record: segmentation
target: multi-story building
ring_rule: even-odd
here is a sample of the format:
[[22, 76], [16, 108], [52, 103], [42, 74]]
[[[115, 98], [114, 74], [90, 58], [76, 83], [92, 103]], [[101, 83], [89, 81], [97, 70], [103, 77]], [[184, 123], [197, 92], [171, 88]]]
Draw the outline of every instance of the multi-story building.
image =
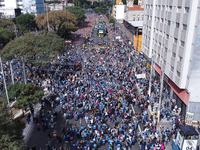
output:
[[0, 13], [2, 16], [14, 18], [15, 16], [15, 9], [20, 8], [23, 14], [24, 13], [34, 13], [36, 15], [44, 13], [44, 0], [0, 0]]
[[[196, 38], [199, 10], [200, 10], [200, 0], [145, 0], [144, 5], [144, 17], [143, 32], [142, 47], [142, 51], [147, 58], [152, 58], [155, 64], [153, 66], [155, 70], [155, 75], [162, 76], [164, 80], [164, 86], [176, 100], [177, 104], [182, 110], [182, 114], [185, 115], [187, 111], [195, 113], [194, 120], [200, 120], [200, 112], [196, 106], [200, 106], [200, 92], [194, 92], [200, 89], [200, 84], [194, 84], [193, 86], [191, 81], [195, 82], [195, 79], [199, 83], [199, 78], [195, 78], [191, 79], [194, 73], [200, 72], [200, 68], [198, 67], [194, 70], [193, 66], [200, 63], [200, 56], [194, 56], [198, 51], [194, 51], [194, 47]], [[194, 61], [193, 57], [199, 57]]]

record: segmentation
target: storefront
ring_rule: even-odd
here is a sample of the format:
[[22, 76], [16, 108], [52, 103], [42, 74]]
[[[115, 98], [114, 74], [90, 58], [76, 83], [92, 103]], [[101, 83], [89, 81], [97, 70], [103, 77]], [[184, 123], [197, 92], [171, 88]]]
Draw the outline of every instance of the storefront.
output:
[[[182, 116], [185, 117], [186, 113], [186, 107], [188, 106], [189, 102], [189, 96], [190, 96], [188, 92], [184, 89], [180, 89], [165, 73], [164, 75], [164, 79], [163, 86], [167, 89], [168, 89], [169, 92], [172, 92], [172, 97], [176, 100], [177, 104], [177, 106], [181, 108], [182, 112]], [[160, 79], [161, 74], [162, 74], [161, 68], [156, 64], [154, 66], [155, 71], [155, 75], [157, 79]]]

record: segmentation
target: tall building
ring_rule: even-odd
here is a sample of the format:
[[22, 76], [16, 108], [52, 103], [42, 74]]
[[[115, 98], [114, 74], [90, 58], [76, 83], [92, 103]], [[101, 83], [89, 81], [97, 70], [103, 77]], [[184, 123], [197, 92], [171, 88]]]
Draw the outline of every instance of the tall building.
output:
[[15, 10], [16, 8], [20, 8], [22, 11], [22, 13], [32, 13], [36, 15], [44, 13], [44, 0], [0, 0], [0, 13], [2, 16], [14, 18], [15, 14]]
[[[176, 100], [177, 104], [182, 110], [182, 114], [185, 115], [187, 110], [188, 111], [195, 113], [194, 118], [196, 120], [200, 120], [199, 110], [190, 108], [194, 106], [194, 102], [200, 104], [200, 92], [194, 92], [193, 88], [200, 90], [200, 84], [196, 84], [194, 88], [190, 82], [193, 75], [192, 66], [196, 63], [200, 65], [200, 56], [194, 56], [194, 48], [196, 37], [198, 20], [200, 4], [200, 0], [145, 0], [144, 5], [144, 19], [143, 30], [142, 47], [142, 51], [147, 59], [153, 59], [154, 63], [155, 75], [160, 76], [163, 74], [164, 82], [164, 87], [166, 87], [170, 93]], [[193, 57], [198, 57], [194, 63]], [[200, 71], [199, 66], [196, 71]], [[192, 78], [194, 80], [200, 80]]]

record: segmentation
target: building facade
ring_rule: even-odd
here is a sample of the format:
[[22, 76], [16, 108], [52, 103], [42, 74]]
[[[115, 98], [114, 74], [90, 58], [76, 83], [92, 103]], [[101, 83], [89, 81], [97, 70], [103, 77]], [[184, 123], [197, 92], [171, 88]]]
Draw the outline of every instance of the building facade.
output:
[[44, 0], [0, 0], [0, 14], [5, 17], [15, 18], [13, 17], [15, 17], [15, 10], [16, 8], [20, 8], [22, 13], [32, 13], [36, 15], [44, 13]]
[[[144, 5], [144, 21], [143, 28], [142, 51], [147, 58], [152, 58], [155, 63], [154, 68], [155, 72], [158, 77], [163, 75], [164, 81], [164, 85], [168, 90], [172, 96], [176, 99], [177, 104], [182, 110], [183, 115], [187, 113], [185, 112], [190, 109], [188, 104], [193, 101], [190, 97], [189, 81], [191, 76], [191, 71], [193, 60], [194, 51], [194, 47], [196, 39], [197, 26], [198, 22], [198, 17], [200, 5], [200, 1], [198, 0], [145, 0]], [[198, 117], [200, 120], [200, 116], [196, 116], [196, 120]]]

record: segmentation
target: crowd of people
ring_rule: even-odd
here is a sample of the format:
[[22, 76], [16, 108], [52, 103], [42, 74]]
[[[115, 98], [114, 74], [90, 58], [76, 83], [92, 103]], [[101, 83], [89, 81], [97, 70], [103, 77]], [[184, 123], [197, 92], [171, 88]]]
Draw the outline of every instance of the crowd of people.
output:
[[[37, 84], [53, 94], [48, 98], [41, 99], [41, 111], [40, 116], [33, 116], [33, 120], [38, 130], [42, 127], [44, 132], [53, 129], [48, 135], [50, 139], [57, 140], [58, 142], [65, 141], [74, 149], [104, 149], [111, 150], [115, 149], [124, 150], [132, 149], [136, 143], [140, 145], [141, 150], [150, 150], [165, 149], [165, 146], [179, 130], [177, 125], [182, 122], [181, 117], [181, 110], [177, 105], [175, 99], [171, 99], [172, 105], [166, 102], [161, 112], [161, 119], [165, 117], [168, 119], [173, 118], [173, 128], [158, 127], [156, 114], [158, 107], [158, 102], [160, 94], [160, 82], [155, 77], [151, 82], [151, 97], [148, 92], [150, 76], [150, 68], [147, 68], [143, 61], [139, 56], [139, 53], [130, 46], [128, 39], [120, 30], [116, 33], [111, 29], [107, 18], [103, 16], [107, 25], [107, 28], [110, 39], [107, 43], [107, 48], [103, 50], [98, 50], [95, 48], [84, 48], [80, 44], [84, 41], [79, 42], [67, 49], [65, 53], [58, 56], [52, 63], [48, 64], [46, 68], [41, 70], [41, 74], [36, 81]], [[62, 135], [59, 135], [57, 130], [54, 129], [54, 125], [58, 116], [55, 109], [58, 105], [61, 107], [62, 115], [68, 120], [73, 119], [77, 120], [81, 119], [85, 121], [86, 125], [66, 127], [64, 124], [62, 130]], [[88, 15], [88, 27], [81, 28], [75, 33], [80, 35], [84, 38], [88, 36], [94, 27], [96, 18], [101, 17], [94, 15]], [[22, 77], [22, 71], [18, 62], [14, 62], [14, 71], [17, 76]], [[73, 67], [67, 66], [66, 61], [72, 63], [79, 62], [79, 70]], [[146, 73], [146, 79], [137, 79], [136, 74]], [[169, 92], [166, 88], [163, 91], [165, 98], [170, 99]], [[49, 150], [57, 148], [52, 146], [50, 140], [46, 145]], [[116, 40], [115, 36], [121, 36], [123, 41]], [[140, 112], [134, 112], [136, 107], [140, 108]], [[51, 110], [45, 110], [46, 105], [50, 106]], [[156, 112], [149, 114], [149, 107], [151, 107], [151, 112]], [[92, 47], [91, 45], [86, 43], [86, 47]], [[34, 79], [28, 78], [30, 82]], [[28, 121], [31, 121], [30, 114]]]

